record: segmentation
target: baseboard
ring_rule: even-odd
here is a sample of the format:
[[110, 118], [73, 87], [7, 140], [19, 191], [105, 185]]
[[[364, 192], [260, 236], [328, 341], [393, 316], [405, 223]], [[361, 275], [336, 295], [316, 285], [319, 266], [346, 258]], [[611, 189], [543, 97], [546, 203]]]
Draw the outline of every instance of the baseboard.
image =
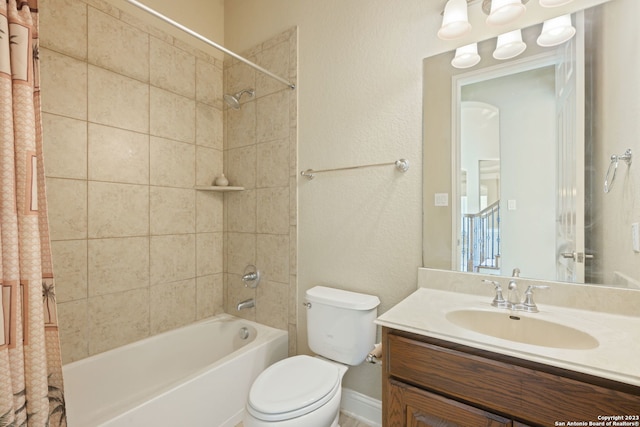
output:
[[382, 423], [382, 406], [381, 401], [347, 388], [343, 388], [342, 392], [341, 407], [341, 411], [347, 415], [355, 419], [372, 427], [381, 427]]

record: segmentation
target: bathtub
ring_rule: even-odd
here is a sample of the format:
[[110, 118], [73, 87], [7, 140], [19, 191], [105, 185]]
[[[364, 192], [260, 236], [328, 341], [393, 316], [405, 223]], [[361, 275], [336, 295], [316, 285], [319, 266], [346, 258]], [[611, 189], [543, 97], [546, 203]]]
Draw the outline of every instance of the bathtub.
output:
[[250, 386], [259, 373], [271, 364], [287, 356], [288, 340], [286, 332], [229, 315], [223, 314], [174, 330], [170, 331], [62, 366], [69, 427], [118, 427], [122, 426], [143, 427], [185, 426], [194, 427], [233, 427], [241, 421]]

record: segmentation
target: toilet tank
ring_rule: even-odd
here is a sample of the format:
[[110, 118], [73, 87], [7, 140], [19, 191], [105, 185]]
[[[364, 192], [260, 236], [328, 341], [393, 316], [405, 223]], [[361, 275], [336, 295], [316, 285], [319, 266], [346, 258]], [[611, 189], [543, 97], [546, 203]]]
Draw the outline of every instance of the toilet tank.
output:
[[376, 337], [376, 328], [374, 321], [377, 315], [377, 307], [380, 302], [377, 296], [347, 291], [321, 286], [316, 286], [306, 291], [307, 313], [307, 331], [309, 348], [315, 353], [324, 357], [341, 363], [355, 366], [362, 363], [374, 346]]

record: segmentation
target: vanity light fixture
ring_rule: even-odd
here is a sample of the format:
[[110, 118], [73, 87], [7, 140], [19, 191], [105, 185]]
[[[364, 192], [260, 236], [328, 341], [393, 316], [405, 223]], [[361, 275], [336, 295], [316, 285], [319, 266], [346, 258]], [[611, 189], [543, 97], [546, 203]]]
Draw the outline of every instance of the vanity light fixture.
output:
[[489, 15], [486, 20], [487, 25], [497, 26], [504, 25], [513, 22], [525, 13], [526, 9], [521, 0], [492, 0]]
[[[468, 18], [468, 5], [474, 3], [474, 0], [448, 0], [442, 13], [443, 17], [442, 24], [437, 34], [441, 40], [453, 40], [464, 36], [472, 30]], [[513, 22], [525, 13], [527, 0], [482, 0], [482, 11], [488, 15], [486, 21], [488, 25], [502, 26]], [[550, 47], [559, 45], [571, 39], [577, 31], [572, 25], [570, 15], [564, 15], [544, 21], [542, 31], [537, 40], [537, 44], [542, 47]], [[493, 54], [494, 59], [503, 60], [514, 58], [524, 52], [527, 46], [523, 43], [521, 29], [498, 35], [496, 48]], [[452, 66], [459, 69], [472, 67], [480, 62], [476, 42], [456, 49], [455, 55], [451, 62]], [[539, 0], [540, 5], [544, 7], [552, 7], [561, 6], [569, 3], [574, 0]]]
[[478, 53], [477, 43], [471, 43], [473, 44], [466, 45], [456, 49], [455, 57], [452, 59], [451, 64], [454, 67], [460, 69], [469, 68], [474, 66], [482, 59]]
[[537, 40], [537, 44], [542, 47], [549, 47], [561, 44], [571, 39], [576, 34], [576, 29], [572, 26], [571, 17], [570, 15], [564, 15], [544, 21], [542, 31]]
[[444, 9], [442, 25], [437, 34], [440, 39], [447, 40], [455, 39], [463, 36], [467, 34], [471, 31], [471, 25], [468, 20], [467, 4], [467, 0], [448, 0]]
[[493, 55], [494, 58], [500, 60], [504, 60], [513, 58], [521, 54], [526, 48], [526, 44], [523, 42], [521, 30], [516, 30], [499, 35], [497, 39], [497, 45]]

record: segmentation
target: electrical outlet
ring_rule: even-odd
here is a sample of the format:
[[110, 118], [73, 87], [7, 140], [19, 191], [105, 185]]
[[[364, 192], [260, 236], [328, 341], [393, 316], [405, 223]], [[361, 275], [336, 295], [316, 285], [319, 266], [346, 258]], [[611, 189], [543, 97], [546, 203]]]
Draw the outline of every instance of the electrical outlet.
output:
[[449, 205], [448, 198], [448, 193], [435, 193], [435, 198], [434, 203], [436, 207], [445, 207]]
[[632, 231], [632, 244], [634, 252], [640, 253], [640, 223], [633, 223], [631, 227]]

